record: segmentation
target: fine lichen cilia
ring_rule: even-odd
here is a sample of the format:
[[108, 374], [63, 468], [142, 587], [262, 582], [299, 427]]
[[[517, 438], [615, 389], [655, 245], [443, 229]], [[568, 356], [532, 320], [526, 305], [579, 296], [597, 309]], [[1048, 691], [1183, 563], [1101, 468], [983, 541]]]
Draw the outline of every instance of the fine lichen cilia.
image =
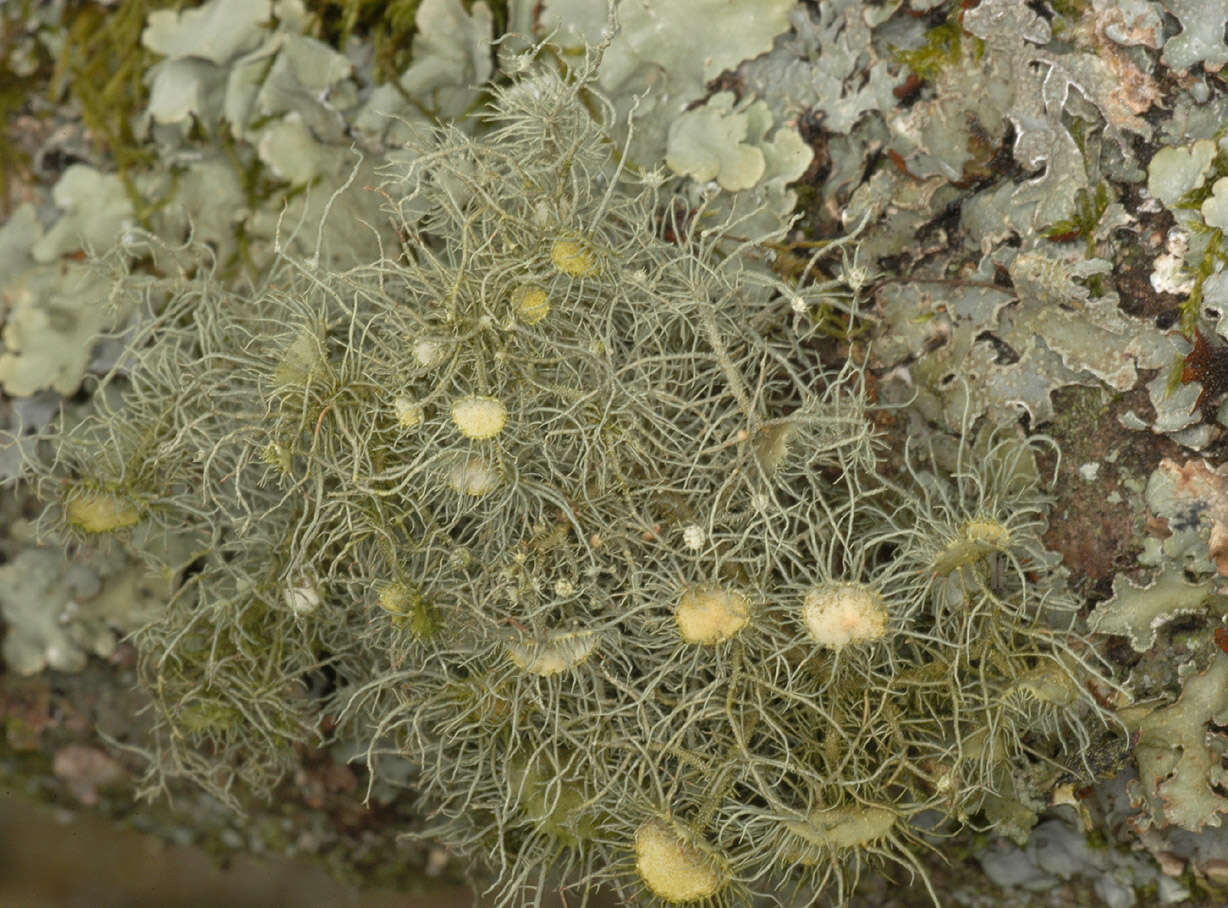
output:
[[559, 885], [581, 903], [599, 886], [654, 904], [730, 905], [759, 896], [794, 905], [824, 889], [839, 902], [872, 863], [923, 878], [916, 818], [975, 821], [988, 800], [1031, 797], [1072, 766], [1109, 720], [1082, 687], [1096, 666], [1071, 630], [1075, 609], [1039, 539], [1045, 507], [1029, 441], [1006, 434], [963, 439], [954, 471], [921, 470], [910, 453], [902, 479], [880, 478], [861, 366], [813, 328], [849, 318], [857, 301], [832, 283], [784, 287], [740, 222], [682, 206], [657, 179], [642, 179], [607, 138], [612, 114], [592, 84], [592, 61], [577, 74], [545, 66], [500, 89], [476, 139], [447, 127], [425, 136], [381, 187], [402, 242], [379, 260], [337, 272], [287, 259], [251, 293], [229, 291], [198, 261], [173, 294], [132, 276], [120, 291], [141, 294], [147, 314], [127, 353], [98, 390], [95, 415], [47, 440], [50, 462], [31, 469], [48, 506], [44, 526], [83, 542], [117, 539], [181, 579], [160, 617], [138, 634], [142, 677], [157, 707], [152, 780], [189, 777], [234, 802], [237, 782], [267, 795], [305, 745], [333, 738], [364, 754], [375, 785], [408, 784], [422, 801], [429, 836], [486, 867], [498, 904], [530, 905]]

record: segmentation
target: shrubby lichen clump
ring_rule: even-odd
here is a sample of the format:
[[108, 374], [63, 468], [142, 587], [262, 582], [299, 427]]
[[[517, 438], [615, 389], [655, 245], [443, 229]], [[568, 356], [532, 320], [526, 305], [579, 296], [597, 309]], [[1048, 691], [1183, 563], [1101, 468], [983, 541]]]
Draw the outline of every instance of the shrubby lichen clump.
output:
[[347, 272], [287, 259], [253, 295], [229, 292], [179, 249], [185, 279], [122, 284], [151, 314], [98, 394], [97, 415], [55, 437], [52, 465], [36, 468], [50, 528], [78, 539], [120, 538], [180, 581], [176, 595], [137, 639], [157, 717], [154, 780], [186, 776], [229, 798], [237, 781], [267, 794], [305, 745], [331, 740], [366, 757], [374, 786], [406, 782], [422, 796], [430, 836], [489, 867], [499, 904], [529, 904], [557, 885], [580, 897], [600, 884], [651, 903], [737, 904], [758, 893], [789, 905], [826, 886], [842, 900], [868, 863], [894, 864], [914, 876], [926, 830], [1007, 803], [1030, 803], [1065, 772], [1089, 773], [1080, 755], [1109, 722], [1082, 685], [1096, 670], [1072, 629], [1075, 607], [1040, 540], [1046, 505], [1030, 442], [1010, 433], [966, 433], [945, 476], [908, 451], [900, 480], [882, 478], [863, 371], [851, 353], [837, 368], [816, 327], [852, 317], [857, 295], [837, 283], [783, 286], [739, 223], [676, 205], [657, 173], [637, 173], [606, 138], [611, 114], [588, 80], [591, 66], [575, 76], [540, 68], [498, 91], [483, 138], [444, 128], [424, 139], [382, 187], [402, 244]]

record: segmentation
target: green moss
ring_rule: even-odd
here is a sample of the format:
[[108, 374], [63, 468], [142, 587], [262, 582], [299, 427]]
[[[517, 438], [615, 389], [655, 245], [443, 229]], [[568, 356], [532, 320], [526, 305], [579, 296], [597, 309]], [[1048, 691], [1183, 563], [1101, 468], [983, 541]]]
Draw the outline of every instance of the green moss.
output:
[[1201, 315], [1203, 288], [1206, 280], [1215, 272], [1217, 264], [1225, 260], [1225, 253], [1223, 249], [1223, 233], [1219, 228], [1195, 228], [1195, 232], [1204, 234], [1206, 244], [1204, 252], [1194, 273], [1195, 283], [1187, 298], [1179, 304], [1179, 326], [1186, 337], [1192, 339]]
[[1051, 25], [1054, 36], [1059, 38], [1065, 34], [1079, 22], [1090, 7], [1088, 0], [1049, 0], [1048, 4], [1055, 15]]
[[965, 41], [971, 41], [972, 52], [978, 60], [983, 52], [983, 41], [965, 32], [962, 25], [963, 4], [957, 0], [951, 4], [944, 22], [926, 31], [926, 39], [920, 47], [910, 50], [892, 48], [896, 60], [910, 67], [921, 79], [931, 82], [944, 70], [958, 63], [965, 46]]
[[371, 40], [373, 47], [377, 82], [394, 81], [409, 66], [412, 40], [416, 31], [415, 18], [422, 0], [307, 0], [306, 7], [316, 18], [316, 37], [344, 52], [351, 39]]
[[1086, 0], [1048, 0], [1048, 4], [1054, 13], [1072, 20], [1076, 20], [1082, 17], [1089, 8], [1091, 4]]
[[[1042, 235], [1056, 242], [1064, 242], [1079, 238], [1085, 240], [1088, 258], [1095, 257], [1095, 229], [1113, 199], [1108, 183], [1102, 179], [1091, 193], [1081, 187], [1076, 193], [1074, 214], [1069, 218], [1055, 222], [1043, 231]], [[1093, 275], [1087, 282], [1093, 296], [1099, 296], [1104, 290], [1096, 285], [1102, 283], [1101, 275]]]
[[143, 47], [140, 39], [149, 13], [159, 9], [183, 7], [183, 0], [122, 0], [116, 8], [110, 8], [95, 4], [77, 5], [66, 25], [65, 39], [57, 61], [51, 92], [56, 97], [70, 96], [78, 102], [86, 125], [112, 159], [127, 191], [139, 222], [148, 225], [148, 216], [168, 199], [146, 200], [133, 182], [135, 173], [149, 166], [154, 160], [152, 151], [133, 134], [132, 127], [148, 101], [148, 88], [144, 81], [145, 73], [158, 56]]
[[[423, 0], [306, 0], [306, 7], [316, 20], [316, 37], [343, 51], [352, 39], [369, 40], [373, 45], [376, 80], [380, 83], [395, 81], [412, 62], [411, 53], [412, 41], [417, 32], [416, 16]], [[506, 32], [508, 20], [508, 0], [482, 0], [492, 9], [496, 37]], [[470, 12], [476, 0], [463, 0], [463, 6]]]
[[[53, 63], [41, 43], [24, 44], [21, 24], [30, 17], [36, 0], [20, 0], [0, 16], [0, 121], [6, 125], [0, 132], [0, 222], [8, 218], [7, 204], [13, 186], [32, 182], [31, 164], [24, 143], [17, 141], [12, 128], [17, 114], [27, 108], [31, 95], [44, 89], [51, 74]], [[13, 58], [20, 50], [27, 51], [33, 47], [33, 58], [23, 60], [20, 67]]]

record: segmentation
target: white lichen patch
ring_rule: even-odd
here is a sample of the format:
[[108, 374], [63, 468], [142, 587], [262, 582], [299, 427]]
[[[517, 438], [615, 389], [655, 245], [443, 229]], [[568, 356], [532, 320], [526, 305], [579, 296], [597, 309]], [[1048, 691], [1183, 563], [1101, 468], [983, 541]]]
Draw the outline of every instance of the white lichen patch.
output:
[[931, 565], [931, 572], [939, 578], [956, 569], [981, 561], [993, 553], [1006, 551], [1011, 545], [1012, 537], [1008, 528], [992, 518], [978, 516], [969, 520], [960, 531], [934, 558]]
[[501, 480], [501, 475], [498, 469], [476, 455], [456, 460], [448, 469], [446, 479], [447, 485], [455, 491], [469, 496], [478, 497], [488, 493], [498, 486]]
[[504, 404], [500, 401], [491, 397], [470, 396], [454, 401], [451, 410], [451, 417], [454, 424], [464, 437], [477, 440], [485, 440], [495, 437], [505, 426], [507, 413]]
[[707, 537], [705, 530], [700, 526], [696, 524], [688, 524], [683, 530], [683, 541], [686, 548], [692, 551], [700, 551], [703, 547], [706, 541]]
[[412, 343], [410, 351], [414, 361], [420, 369], [431, 369], [441, 364], [447, 357], [447, 349], [444, 344], [437, 340], [429, 338], [419, 338]]
[[314, 587], [307, 585], [288, 587], [283, 594], [284, 601], [289, 609], [297, 616], [303, 617], [312, 613], [318, 608], [322, 601], [319, 593]]
[[681, 636], [688, 644], [713, 645], [733, 637], [748, 624], [750, 617], [750, 604], [746, 596], [739, 592], [715, 586], [701, 586], [685, 589], [680, 596], [675, 611], [675, 620]]
[[70, 500], [65, 507], [65, 516], [69, 523], [88, 533], [97, 534], [109, 532], [135, 525], [141, 519], [141, 510], [133, 503], [119, 496], [99, 491], [87, 491]]
[[838, 650], [848, 645], [875, 641], [883, 637], [886, 632], [887, 610], [882, 596], [871, 587], [861, 583], [826, 583], [810, 590], [803, 601], [802, 618], [812, 640], [818, 644]]
[[719, 892], [729, 880], [727, 870], [710, 850], [692, 842], [688, 836], [662, 820], [652, 818], [637, 829], [635, 837], [636, 869], [646, 886], [658, 897], [671, 904], [682, 904], [708, 898]]
[[559, 239], [554, 242], [551, 251], [551, 259], [554, 265], [559, 271], [574, 277], [586, 277], [595, 275], [598, 270], [597, 260], [591, 247], [584, 241], [573, 239]]
[[553, 632], [543, 638], [507, 642], [508, 658], [518, 667], [533, 674], [545, 677], [556, 675], [580, 665], [594, 652], [599, 642], [599, 635], [595, 631]]
[[516, 318], [525, 325], [535, 325], [540, 322], [548, 315], [550, 307], [547, 293], [540, 287], [530, 284], [523, 284], [515, 288], [511, 295], [511, 308]]

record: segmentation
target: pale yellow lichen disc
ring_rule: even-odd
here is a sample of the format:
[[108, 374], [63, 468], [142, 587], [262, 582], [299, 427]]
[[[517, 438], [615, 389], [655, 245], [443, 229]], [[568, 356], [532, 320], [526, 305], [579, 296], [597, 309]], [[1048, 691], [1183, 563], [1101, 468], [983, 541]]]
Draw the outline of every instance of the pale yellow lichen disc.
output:
[[830, 809], [819, 816], [826, 827], [825, 835], [829, 843], [835, 848], [850, 848], [871, 843], [885, 836], [895, 824], [896, 815], [892, 810], [882, 807], [858, 805]]
[[280, 385], [300, 385], [323, 375], [325, 363], [321, 350], [321, 342], [316, 331], [310, 328], [303, 328], [283, 352], [282, 358], [274, 370], [274, 381]]
[[804, 820], [786, 820], [784, 826], [801, 841], [788, 857], [791, 861], [807, 865], [815, 864], [833, 850], [854, 848], [867, 845], [887, 835], [895, 824], [897, 817], [892, 809], [871, 805], [851, 805], [811, 811]]
[[1045, 662], [1019, 676], [1012, 688], [1034, 699], [1063, 707], [1071, 706], [1078, 700], [1081, 693], [1079, 685], [1055, 662]]
[[474, 497], [485, 495], [491, 491], [499, 484], [501, 477], [497, 469], [478, 457], [468, 457], [456, 461], [448, 470], [447, 479], [448, 485], [456, 491]]
[[1010, 544], [1011, 537], [1008, 528], [993, 519], [979, 516], [968, 521], [965, 527], [964, 536], [969, 540], [983, 546], [1001, 550], [1005, 550]]
[[384, 586], [378, 593], [378, 601], [382, 609], [394, 616], [403, 616], [407, 614], [408, 608], [412, 602], [412, 593], [406, 585], [398, 582], [392, 582]]
[[534, 325], [546, 318], [550, 308], [547, 294], [543, 289], [535, 285], [523, 284], [515, 288], [511, 295], [511, 307], [518, 320], [527, 325]]
[[377, 585], [377, 600], [380, 607], [388, 616], [393, 627], [409, 630], [418, 636], [425, 636], [430, 633], [431, 627], [430, 619], [419, 594], [406, 584], [394, 580]]
[[451, 411], [452, 421], [463, 435], [471, 439], [482, 440], [492, 438], [502, 430], [506, 423], [506, 409], [501, 401], [487, 397], [471, 396], [454, 401]]
[[681, 904], [707, 898], [716, 894], [727, 883], [727, 875], [721, 863], [693, 844], [679, 832], [660, 820], [654, 819], [646, 822], [637, 829], [635, 837], [636, 868], [642, 880], [655, 895], [671, 904]]
[[992, 553], [1006, 551], [1011, 545], [1011, 535], [1009, 529], [997, 521], [983, 516], [977, 516], [967, 522], [958, 536], [951, 540], [932, 562], [932, 573], [937, 576], [944, 576], [957, 568], [980, 561]]
[[600, 643], [597, 633], [593, 631], [573, 632], [557, 632], [543, 639], [508, 642], [507, 647], [509, 659], [521, 669], [543, 677], [553, 676], [579, 665], [587, 659]]
[[881, 595], [871, 587], [856, 583], [829, 583], [814, 588], [808, 592], [804, 600], [802, 612], [803, 621], [812, 639], [817, 643], [837, 650], [847, 645], [869, 642], [880, 638], [885, 634], [887, 614], [885, 603]]
[[264, 463], [276, 468], [285, 476], [290, 476], [292, 469], [292, 456], [289, 449], [275, 442], [271, 442], [262, 450], [262, 459]]
[[417, 402], [405, 397], [397, 397], [392, 404], [399, 425], [403, 428], [411, 428], [422, 422], [424, 417], [423, 407]]
[[71, 524], [88, 533], [105, 533], [134, 525], [140, 520], [141, 512], [136, 506], [122, 498], [103, 492], [89, 491], [75, 498], [66, 505], [66, 518]]
[[596, 258], [590, 246], [583, 241], [571, 239], [559, 239], [554, 242], [551, 252], [551, 258], [553, 263], [558, 270], [574, 277], [584, 277], [591, 276], [597, 273], [598, 269]]
[[675, 612], [675, 619], [682, 638], [689, 643], [708, 645], [716, 644], [732, 637], [748, 624], [750, 617], [749, 601], [746, 596], [738, 592], [712, 586], [686, 588], [680, 596]]

